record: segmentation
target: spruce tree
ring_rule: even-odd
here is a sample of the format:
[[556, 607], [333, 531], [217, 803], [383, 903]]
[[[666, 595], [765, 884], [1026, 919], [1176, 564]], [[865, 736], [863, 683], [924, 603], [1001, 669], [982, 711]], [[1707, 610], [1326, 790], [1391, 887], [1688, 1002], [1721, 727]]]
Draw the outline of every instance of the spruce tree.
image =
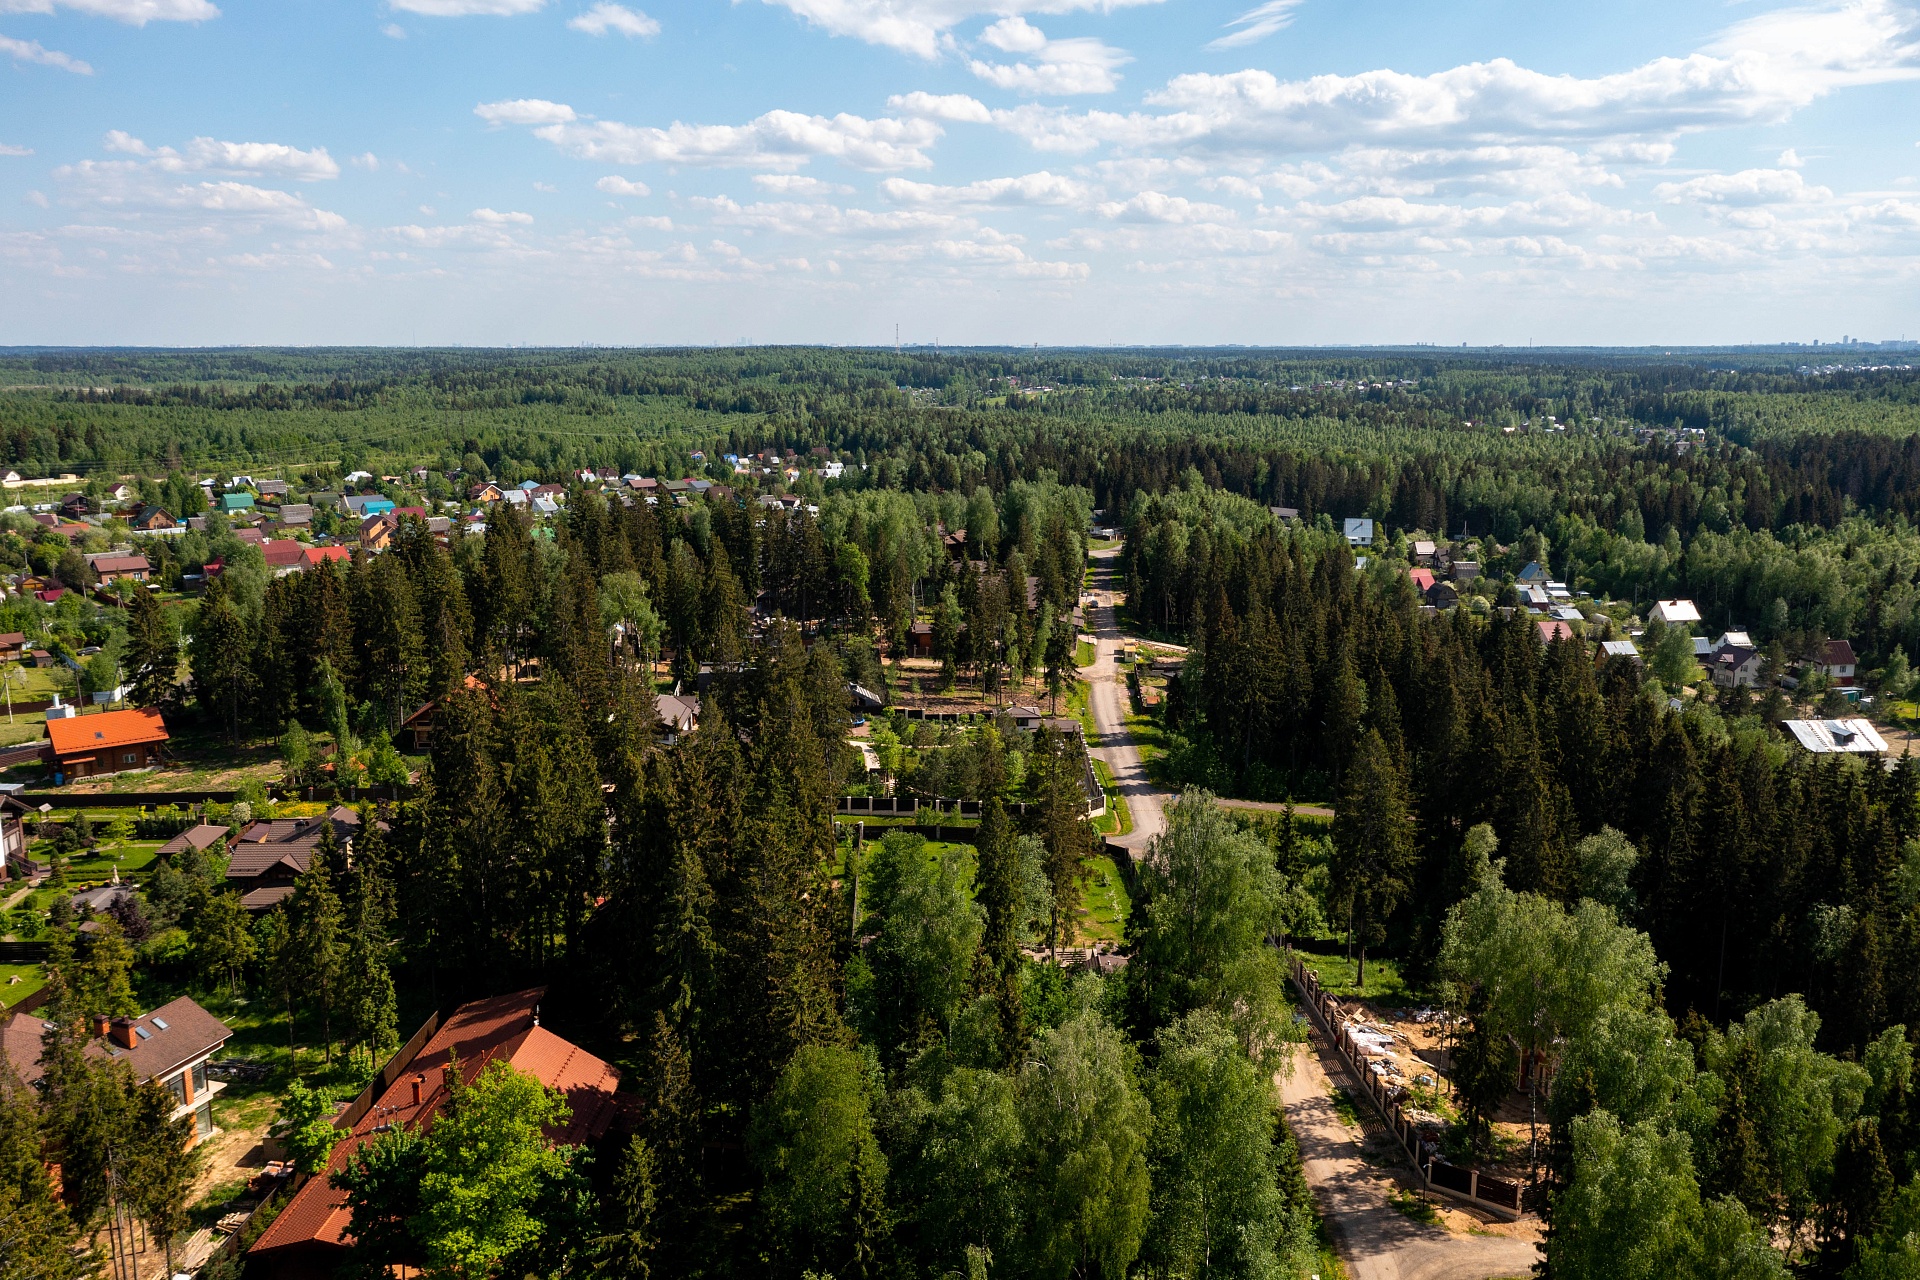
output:
[[165, 710], [177, 701], [180, 658], [178, 638], [171, 620], [151, 593], [143, 589], [134, 595], [129, 614], [125, 668], [132, 676], [130, 698], [134, 705]]

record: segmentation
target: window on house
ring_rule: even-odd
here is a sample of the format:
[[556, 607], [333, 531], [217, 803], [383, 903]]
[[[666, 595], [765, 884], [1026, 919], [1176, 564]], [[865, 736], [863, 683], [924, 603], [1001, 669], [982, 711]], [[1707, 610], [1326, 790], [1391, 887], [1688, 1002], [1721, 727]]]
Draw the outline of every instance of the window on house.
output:
[[168, 1080], [166, 1086], [173, 1098], [176, 1106], [184, 1106], [187, 1100], [185, 1075], [181, 1074]]
[[197, 1137], [206, 1138], [214, 1132], [214, 1126], [211, 1114], [211, 1098], [195, 1110], [195, 1132]]
[[194, 1092], [196, 1097], [204, 1095], [208, 1088], [206, 1063], [202, 1062], [194, 1066], [192, 1070], [192, 1077]]

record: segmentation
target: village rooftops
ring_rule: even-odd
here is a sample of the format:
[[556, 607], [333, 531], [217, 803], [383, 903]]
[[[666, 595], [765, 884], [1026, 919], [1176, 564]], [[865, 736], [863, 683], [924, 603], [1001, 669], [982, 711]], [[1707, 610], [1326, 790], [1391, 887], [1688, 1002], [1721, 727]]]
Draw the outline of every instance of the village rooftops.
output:
[[[189, 997], [181, 997], [137, 1018], [99, 1019], [94, 1023], [95, 1037], [87, 1042], [84, 1052], [92, 1057], [126, 1061], [140, 1080], [163, 1079], [185, 1065], [207, 1057], [224, 1045], [232, 1031]], [[41, 1053], [48, 1024], [33, 1014], [17, 1014], [4, 1024], [4, 1047], [14, 1069], [23, 1081], [30, 1084], [42, 1078]]]
[[1652, 611], [1652, 616], [1667, 626], [1693, 624], [1701, 622], [1701, 615], [1693, 601], [1682, 599], [1657, 601]]
[[448, 1098], [444, 1072], [456, 1060], [464, 1083], [472, 1084], [491, 1063], [501, 1061], [564, 1095], [570, 1115], [564, 1126], [545, 1135], [554, 1144], [583, 1145], [604, 1137], [618, 1115], [619, 1073], [607, 1063], [540, 1026], [539, 1009], [546, 988], [535, 988], [464, 1005], [454, 1012], [410, 1061], [400, 1062], [364, 1112], [329, 1157], [326, 1170], [310, 1179], [249, 1250], [270, 1276], [331, 1274], [352, 1241], [347, 1232], [351, 1219], [344, 1190], [333, 1186], [330, 1175], [343, 1169], [354, 1154], [379, 1133], [396, 1127], [421, 1132], [431, 1128]]
[[156, 850], [155, 857], [163, 860], [175, 854], [193, 850], [203, 851], [224, 842], [229, 833], [229, 828], [223, 824], [203, 823], [191, 827], [172, 838]]
[[1885, 741], [1868, 720], [1856, 718], [1840, 720], [1791, 720], [1782, 723], [1804, 749], [1817, 754], [1884, 754], [1887, 748]]

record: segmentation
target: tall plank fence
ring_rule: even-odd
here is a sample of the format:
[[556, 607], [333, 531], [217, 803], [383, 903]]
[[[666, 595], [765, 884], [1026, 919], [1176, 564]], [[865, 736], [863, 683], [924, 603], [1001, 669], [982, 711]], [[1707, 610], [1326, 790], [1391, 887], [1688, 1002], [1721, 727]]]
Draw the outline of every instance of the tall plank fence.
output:
[[1294, 953], [1288, 953], [1293, 979], [1311, 1016], [1342, 1063], [1386, 1125], [1426, 1189], [1468, 1202], [1509, 1221], [1523, 1217], [1521, 1184], [1445, 1162], [1431, 1144], [1424, 1141], [1402, 1104], [1400, 1092], [1370, 1070], [1346, 1022], [1341, 1018], [1337, 1002], [1322, 989], [1317, 978]]

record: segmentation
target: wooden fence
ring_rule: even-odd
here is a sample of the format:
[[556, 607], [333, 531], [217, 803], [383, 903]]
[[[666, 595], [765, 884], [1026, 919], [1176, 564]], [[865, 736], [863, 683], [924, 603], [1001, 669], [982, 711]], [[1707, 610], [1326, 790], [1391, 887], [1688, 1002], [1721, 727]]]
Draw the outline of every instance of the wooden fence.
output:
[[1510, 1221], [1526, 1216], [1522, 1209], [1522, 1185], [1446, 1162], [1432, 1145], [1424, 1141], [1402, 1105], [1400, 1092], [1370, 1070], [1333, 998], [1324, 992], [1314, 974], [1290, 951], [1289, 960], [1293, 978], [1314, 1021], [1402, 1149], [1425, 1188], [1469, 1203]]

